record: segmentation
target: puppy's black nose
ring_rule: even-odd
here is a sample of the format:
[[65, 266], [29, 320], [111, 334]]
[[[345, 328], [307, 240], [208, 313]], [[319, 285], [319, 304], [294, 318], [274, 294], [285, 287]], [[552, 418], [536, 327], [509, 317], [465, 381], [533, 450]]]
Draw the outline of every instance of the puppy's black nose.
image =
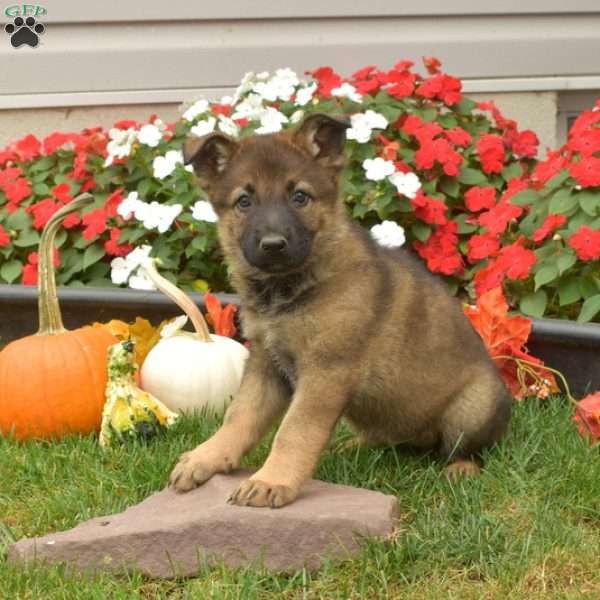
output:
[[260, 241], [259, 245], [261, 250], [266, 253], [272, 254], [276, 254], [281, 252], [287, 247], [288, 243], [285, 237], [277, 234], [270, 234], [264, 236]]

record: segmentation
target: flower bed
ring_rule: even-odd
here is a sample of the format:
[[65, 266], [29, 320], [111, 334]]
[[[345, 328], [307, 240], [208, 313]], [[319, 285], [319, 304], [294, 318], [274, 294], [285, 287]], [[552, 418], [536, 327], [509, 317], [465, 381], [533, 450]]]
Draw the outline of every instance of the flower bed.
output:
[[427, 58], [426, 77], [412, 71], [413, 64], [403, 60], [386, 72], [369, 66], [344, 79], [327, 67], [313, 71], [311, 82], [302, 82], [290, 69], [280, 69], [273, 75], [248, 73], [233, 96], [212, 104], [202, 99], [189, 106], [179, 121], [167, 125], [154, 116], [145, 124], [120, 120], [109, 132], [97, 127], [75, 134], [53, 133], [41, 141], [29, 135], [0, 152], [0, 281], [34, 284], [37, 276], [36, 247], [41, 229], [52, 213], [78, 193], [88, 189], [97, 200], [83, 215], [70, 218], [57, 244], [58, 283], [66, 286], [100, 286], [129, 283], [132, 287], [150, 287], [135, 268], [147, 253], [160, 258], [166, 276], [186, 289], [229, 291], [229, 282], [216, 239], [215, 216], [182, 160], [181, 145], [188, 135], [203, 135], [217, 129], [233, 136], [272, 133], [299, 122], [308, 112], [326, 112], [350, 116], [343, 194], [350, 213], [383, 243], [396, 244], [406, 239], [431, 270], [444, 276], [455, 293], [471, 298], [503, 283], [510, 304], [528, 315], [600, 320], [600, 169], [600, 111], [596, 109], [581, 116], [571, 131], [569, 142], [542, 162], [535, 161], [538, 140], [532, 131], [520, 131], [514, 121], [504, 118], [492, 103], [478, 105], [461, 94], [461, 81], [442, 72], [438, 60]]

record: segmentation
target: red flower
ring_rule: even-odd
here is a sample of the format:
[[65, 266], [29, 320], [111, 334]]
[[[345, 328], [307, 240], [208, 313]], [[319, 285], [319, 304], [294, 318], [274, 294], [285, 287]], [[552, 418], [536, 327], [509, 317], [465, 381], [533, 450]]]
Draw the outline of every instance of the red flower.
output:
[[475, 212], [485, 209], [491, 209], [496, 203], [496, 192], [494, 188], [490, 187], [485, 187], [473, 186], [465, 194], [465, 204], [470, 211]]
[[416, 94], [430, 99], [437, 98], [443, 101], [446, 105], [451, 106], [460, 102], [462, 98], [461, 90], [463, 85], [460, 80], [445, 74], [439, 74], [434, 75], [430, 78], [423, 81], [416, 91]]
[[57, 200], [65, 204], [71, 201], [73, 197], [70, 193], [70, 185], [67, 183], [63, 183], [55, 186], [51, 191], [52, 196]]
[[96, 183], [93, 178], [90, 178], [84, 182], [81, 188], [80, 192], [83, 193], [92, 189], [96, 187]]
[[27, 179], [22, 176], [15, 181], [6, 183], [3, 188], [8, 201], [7, 210], [10, 213], [15, 211], [18, 205], [23, 199], [27, 198], [31, 195], [32, 191], [31, 187]]
[[569, 130], [569, 138], [579, 137], [583, 132], [591, 128], [591, 126], [599, 122], [600, 122], [600, 111], [598, 110], [584, 111], [576, 120]]
[[488, 211], [481, 213], [478, 218], [477, 222], [489, 232], [498, 235], [504, 233], [510, 221], [519, 217], [524, 212], [522, 208], [503, 201]]
[[[28, 263], [23, 267], [22, 280], [22, 284], [27, 285], [37, 285], [38, 279], [38, 262], [39, 258], [37, 252], [33, 252], [28, 255]], [[60, 266], [60, 255], [58, 249], [54, 247], [53, 252], [53, 263], [55, 267]]]
[[583, 187], [591, 187], [600, 186], [600, 159], [591, 156], [587, 156], [582, 158], [579, 162], [574, 163], [570, 166], [569, 171], [570, 175], [576, 179], [577, 183]]
[[555, 214], [551, 214], [546, 217], [542, 226], [535, 231], [532, 236], [532, 240], [539, 243], [548, 237], [568, 220], [565, 215]]
[[[463, 161], [463, 157], [452, 148], [447, 140], [442, 138], [433, 139], [425, 138], [420, 140], [421, 146], [415, 155], [415, 163], [418, 169], [431, 169], [436, 161], [442, 165], [445, 173], [450, 176], [456, 176], [459, 172], [459, 168]], [[417, 133], [418, 139], [425, 128], [421, 128]]]
[[385, 89], [390, 95], [398, 99], [399, 99], [409, 96], [413, 93], [415, 87], [415, 83], [417, 79], [417, 75], [408, 71], [394, 69], [385, 74], [383, 80], [390, 86]]
[[53, 154], [56, 150], [65, 144], [69, 141], [71, 136], [60, 132], [53, 132], [44, 138], [42, 144], [45, 155], [49, 155]]
[[81, 220], [80, 216], [76, 213], [70, 213], [62, 222], [62, 227], [66, 229], [70, 229], [80, 224]]
[[530, 130], [526, 130], [521, 132], [512, 129], [506, 132], [505, 139], [508, 143], [508, 147], [511, 148], [516, 157], [521, 157], [532, 158], [536, 156], [538, 151], [539, 140], [534, 132]]
[[600, 259], [600, 231], [595, 231], [586, 225], [582, 225], [569, 239], [568, 242], [569, 246], [575, 250], [578, 257], [583, 261]]
[[22, 169], [18, 167], [9, 167], [0, 171], [0, 189], [4, 189], [8, 183], [13, 183], [22, 173]]
[[449, 275], [460, 273], [464, 267], [462, 258], [457, 248], [458, 240], [457, 232], [458, 226], [455, 221], [450, 221], [439, 227], [433, 232], [425, 243], [416, 240], [413, 245], [421, 257], [427, 261], [427, 267], [433, 272], [437, 272]]
[[4, 150], [0, 150], [0, 167], [5, 166], [9, 161], [13, 161], [17, 160], [17, 156], [11, 148], [9, 148]]
[[531, 176], [532, 181], [543, 184], [550, 179], [559, 173], [562, 168], [565, 167], [568, 161], [565, 157], [560, 154], [557, 150], [556, 152], [548, 152], [547, 159], [541, 162], [538, 162]]
[[529, 276], [531, 269], [537, 260], [534, 252], [525, 248], [521, 245], [524, 241], [522, 237], [521, 239], [514, 243], [503, 247], [500, 251], [497, 261], [497, 265], [503, 270], [505, 275], [510, 279], [525, 279]]
[[515, 194], [528, 188], [528, 184], [527, 181], [517, 178], [512, 178], [508, 183], [507, 188], [503, 194], [501, 198], [501, 203], [507, 203]]
[[575, 415], [571, 418], [576, 424], [579, 431], [582, 436], [590, 438], [590, 442], [595, 443], [600, 437], [600, 391], [587, 396], [576, 404]]
[[579, 135], [575, 136], [571, 134], [568, 142], [566, 146], [570, 150], [574, 152], [579, 152], [585, 156], [589, 156], [600, 150], [600, 127], [594, 127], [593, 129], [582, 131]]
[[19, 160], [24, 161], [28, 161], [39, 156], [41, 149], [41, 143], [34, 135], [30, 134], [14, 144], [14, 151], [17, 155]]
[[493, 134], [484, 134], [477, 142], [476, 147], [479, 155], [482, 168], [485, 173], [500, 173], [504, 167], [503, 162], [505, 157], [503, 140], [500, 136]]
[[102, 233], [106, 230], [106, 221], [107, 217], [104, 208], [98, 208], [84, 215], [82, 220], [85, 227], [83, 231], [83, 237], [87, 240], [92, 240]]
[[9, 245], [10, 241], [10, 237], [2, 225], [1, 223], [0, 225], [0, 247], [4, 247]]
[[76, 154], [74, 162], [74, 168], [68, 175], [71, 179], [78, 180], [83, 179], [89, 175], [86, 169], [87, 163], [87, 153], [83, 150], [79, 150]]
[[33, 215], [33, 226], [35, 229], [42, 230], [52, 215], [60, 208], [60, 204], [56, 203], [50, 198], [47, 198], [31, 205], [25, 209], [26, 212]]
[[422, 57], [423, 62], [425, 67], [429, 74], [433, 75], [437, 74], [441, 72], [440, 68], [441, 64], [440, 60], [434, 57]]
[[467, 131], [462, 128], [457, 126], [444, 132], [450, 142], [456, 146], [467, 147], [472, 141], [472, 137]]
[[343, 81], [341, 77], [336, 73], [335, 73], [331, 67], [322, 67], [307, 73], [313, 76], [313, 78], [317, 80], [318, 84], [317, 92], [327, 98], [331, 97], [331, 90], [341, 85]]
[[110, 233], [110, 239], [104, 243], [104, 247], [107, 254], [114, 256], [124, 256], [128, 254], [133, 250], [133, 246], [129, 244], [118, 245], [118, 241], [121, 234], [121, 230], [117, 228], [111, 228]]
[[500, 241], [496, 236], [489, 234], [478, 235], [474, 235], [470, 237], [467, 243], [468, 253], [467, 255], [470, 262], [473, 263], [483, 259], [487, 258], [496, 254], [500, 247]]
[[418, 219], [430, 224], [435, 224], [442, 225], [446, 223], [445, 213], [447, 212], [447, 207], [442, 201], [425, 196], [420, 189], [414, 199], [410, 200], [414, 209], [415, 215]]
[[108, 218], [114, 218], [118, 216], [117, 209], [123, 200], [122, 191], [123, 193], [123, 188], [119, 188], [107, 197], [104, 203], [104, 209]]
[[114, 128], [120, 129], [124, 129], [124, 130], [132, 128], [137, 129], [139, 129], [140, 125], [139, 124], [136, 120], [128, 119], [123, 119], [114, 123]]
[[211, 106], [211, 110], [214, 115], [222, 115], [227, 117], [231, 114], [233, 107], [228, 104], [214, 104]]
[[352, 78], [356, 80], [363, 80], [369, 78], [378, 68], [374, 65], [370, 65], [358, 70], [352, 74]]
[[479, 270], [474, 276], [474, 284], [477, 296], [480, 297], [488, 291], [501, 285], [504, 280], [504, 272], [500, 265], [497, 264], [497, 261], [491, 261], [488, 265]]

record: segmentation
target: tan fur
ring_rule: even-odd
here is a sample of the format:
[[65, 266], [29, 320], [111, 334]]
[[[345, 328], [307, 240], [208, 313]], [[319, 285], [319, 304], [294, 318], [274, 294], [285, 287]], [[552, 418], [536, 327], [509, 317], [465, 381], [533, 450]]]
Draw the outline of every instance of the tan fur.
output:
[[[250, 451], [285, 411], [266, 464], [234, 493], [229, 501], [242, 505], [279, 507], [293, 500], [312, 473], [338, 419], [344, 415], [366, 444], [409, 444], [423, 448], [439, 448], [449, 461], [461, 461], [449, 472], [474, 474], [475, 470], [464, 466], [471, 456], [497, 440], [506, 428], [510, 413], [510, 399], [482, 343], [463, 314], [458, 301], [405, 250], [389, 250], [376, 246], [348, 216], [338, 196], [339, 157], [336, 153], [335, 123], [332, 131], [323, 130], [316, 119], [295, 133], [252, 137], [237, 144], [217, 134], [185, 151], [220, 217], [219, 236], [242, 302], [243, 333], [251, 342], [251, 355], [239, 394], [229, 409], [222, 427], [215, 436], [181, 458], [170, 479], [178, 491], [187, 491], [217, 473], [238, 466], [243, 455]], [[240, 241], [248, 218], [234, 208], [233, 191], [250, 184], [260, 202], [287, 202], [289, 182], [309, 184], [314, 197], [310, 205], [296, 212], [313, 237], [311, 251], [302, 267], [276, 280], [245, 260]], [[224, 169], [208, 171], [210, 145], [219, 147], [219, 166], [225, 150], [227, 161]]]

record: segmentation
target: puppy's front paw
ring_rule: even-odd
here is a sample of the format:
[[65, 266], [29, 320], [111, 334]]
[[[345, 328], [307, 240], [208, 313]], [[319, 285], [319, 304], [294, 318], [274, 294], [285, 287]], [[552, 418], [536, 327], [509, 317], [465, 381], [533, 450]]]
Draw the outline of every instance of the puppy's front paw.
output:
[[278, 508], [290, 503], [297, 497], [297, 492], [288, 486], [273, 484], [263, 481], [255, 479], [249, 479], [243, 481], [228, 500], [229, 503], [241, 506], [266, 507]]
[[479, 476], [481, 472], [481, 470], [477, 463], [471, 460], [458, 460], [448, 465], [445, 470], [447, 478], [452, 482], [456, 482], [466, 478], [475, 478]]
[[194, 450], [182, 454], [178, 463], [172, 471], [169, 482], [169, 486], [173, 488], [178, 492], [186, 492], [201, 485], [217, 473], [227, 473], [237, 466], [229, 457], [208, 451], [201, 446]]

